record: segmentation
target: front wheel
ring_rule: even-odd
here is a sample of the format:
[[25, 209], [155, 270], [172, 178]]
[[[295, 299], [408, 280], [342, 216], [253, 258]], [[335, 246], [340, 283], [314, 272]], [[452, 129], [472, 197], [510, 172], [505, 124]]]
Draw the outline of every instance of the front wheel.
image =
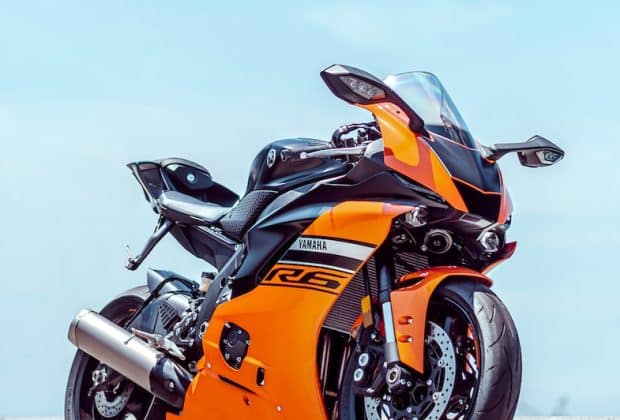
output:
[[[373, 420], [392, 419], [415, 419], [424, 420], [447, 419], [504, 420], [513, 418], [519, 395], [521, 380], [521, 354], [519, 340], [514, 323], [506, 307], [496, 295], [486, 286], [470, 281], [452, 281], [438, 287], [433, 295], [429, 304], [425, 342], [425, 371], [423, 375], [411, 372], [411, 385], [408, 392], [392, 395], [385, 384], [379, 393], [372, 396], [364, 395], [359, 379], [369, 373], [374, 378], [387, 373], [382, 363], [382, 342], [371, 340], [368, 349], [358, 349], [349, 360], [341, 388], [341, 395], [338, 407], [339, 417], [344, 420], [363, 419]], [[376, 364], [363, 368], [371, 371], [360, 371], [360, 355], [367, 351]]]

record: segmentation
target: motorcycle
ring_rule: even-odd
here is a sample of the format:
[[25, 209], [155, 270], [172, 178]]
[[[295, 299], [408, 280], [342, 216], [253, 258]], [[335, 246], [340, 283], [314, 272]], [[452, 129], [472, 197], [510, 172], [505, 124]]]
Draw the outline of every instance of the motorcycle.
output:
[[360, 419], [512, 419], [521, 387], [521, 353], [517, 331], [507, 308], [490, 289], [492, 282], [487, 272], [513, 255], [517, 243], [505, 240], [511, 221], [512, 204], [496, 161], [513, 151], [525, 167], [545, 167], [562, 160], [564, 151], [539, 135], [524, 142], [483, 145], [477, 143], [439, 80], [432, 73], [416, 72], [393, 75], [383, 81], [360, 69], [334, 64], [320, 73], [333, 95], [374, 115], [371, 122], [344, 125], [336, 130], [329, 141], [301, 138], [274, 141], [259, 152], [251, 166], [246, 192], [243, 198], [213, 180], [208, 170], [195, 162], [176, 158], [135, 162], [128, 165], [158, 217], [156, 228], [139, 255], [128, 259], [127, 268], [134, 271], [168, 232], [189, 252], [216, 268], [197, 282], [170, 271], [148, 269], [146, 285], [128, 290], [108, 303], [99, 313], [83, 308], [69, 325], [69, 340], [78, 348], [67, 384], [65, 419], [237, 419], [248, 416], [257, 418]]

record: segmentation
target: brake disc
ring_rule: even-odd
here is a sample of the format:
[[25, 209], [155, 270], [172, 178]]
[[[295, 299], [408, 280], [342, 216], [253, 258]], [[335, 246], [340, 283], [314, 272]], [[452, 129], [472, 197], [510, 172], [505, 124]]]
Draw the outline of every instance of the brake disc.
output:
[[[427, 354], [435, 365], [432, 370], [433, 372], [431, 381], [425, 383], [429, 386], [434, 385], [434, 392], [430, 393], [428, 401], [423, 401], [420, 406], [433, 406], [428, 415], [418, 420], [438, 420], [448, 405], [454, 387], [456, 372], [456, 360], [453, 343], [447, 332], [438, 325], [429, 321], [429, 333], [425, 340], [426, 347], [433, 349], [432, 354]], [[387, 420], [395, 417], [393, 413], [403, 410], [397, 410], [391, 405], [392, 397], [387, 393], [380, 398], [364, 397], [365, 412], [367, 420]], [[416, 418], [414, 413], [419, 411], [419, 407], [412, 407], [406, 412], [411, 413], [410, 418]], [[439, 383], [433, 384], [433, 379], [439, 379]]]
[[125, 382], [116, 386], [123, 388], [118, 393], [114, 393], [107, 391], [97, 391], [94, 398], [95, 406], [99, 414], [105, 418], [112, 418], [118, 416], [127, 404], [133, 390], [133, 384], [129, 382]]

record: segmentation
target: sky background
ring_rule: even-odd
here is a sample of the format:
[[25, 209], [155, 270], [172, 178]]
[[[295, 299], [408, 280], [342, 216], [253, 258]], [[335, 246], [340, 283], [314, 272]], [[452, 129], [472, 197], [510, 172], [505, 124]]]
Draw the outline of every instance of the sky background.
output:
[[620, 415], [618, 382], [620, 333], [619, 283], [616, 272], [619, 199], [620, 7], [617, 2], [523, 1], [508, 3], [482, 1], [296, 2], [111, 1], [0, 1], [0, 218], [3, 222], [0, 244], [2, 299], [0, 306], [0, 415], [62, 415], [65, 384], [74, 350], [65, 337], [69, 322], [81, 307], [101, 308], [113, 295], [144, 282], [147, 266], [171, 269], [197, 279], [207, 265], [183, 251], [171, 238], [166, 238], [137, 273], [124, 270], [125, 242], [138, 252], [156, 220], [125, 164], [135, 160], [177, 156], [203, 163], [218, 181], [242, 193], [251, 160], [265, 143], [282, 137], [303, 136], [327, 139], [335, 127], [348, 122], [368, 120], [369, 115], [336, 99], [322, 83], [318, 71], [333, 63], [353, 64], [380, 76], [411, 70], [427, 70], [439, 75], [476, 137], [483, 143], [525, 140], [536, 132], [556, 142], [568, 152], [565, 160], [552, 168], [532, 169], [519, 166], [516, 157], [508, 156], [500, 162], [516, 208], [508, 238], [520, 241], [514, 259], [492, 272], [496, 291], [510, 308], [520, 333], [524, 363], [520, 414], [550, 414], [563, 396], [567, 399], [566, 413], [577, 415]]

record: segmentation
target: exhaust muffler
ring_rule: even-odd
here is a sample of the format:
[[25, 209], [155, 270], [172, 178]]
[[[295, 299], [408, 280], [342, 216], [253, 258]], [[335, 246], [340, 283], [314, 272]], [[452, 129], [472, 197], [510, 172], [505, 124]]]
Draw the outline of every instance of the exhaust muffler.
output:
[[92, 310], [82, 309], [76, 316], [69, 327], [68, 338], [76, 347], [108, 366], [128, 379], [179, 410], [182, 408], [186, 391], [192, 379], [192, 375], [187, 370], [163, 353], [155, 349], [145, 342]]

